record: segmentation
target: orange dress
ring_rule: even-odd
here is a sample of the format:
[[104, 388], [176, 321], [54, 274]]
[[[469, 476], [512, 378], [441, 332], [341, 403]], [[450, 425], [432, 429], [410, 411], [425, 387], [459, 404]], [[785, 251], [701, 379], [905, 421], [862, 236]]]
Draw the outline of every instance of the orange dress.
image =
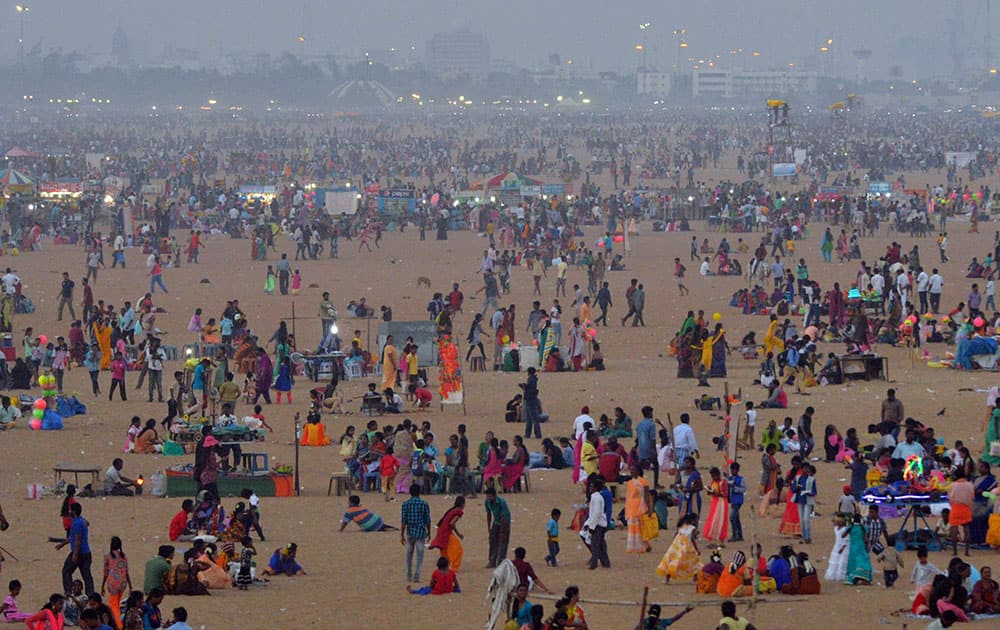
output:
[[303, 428], [300, 444], [304, 446], [321, 446], [330, 445], [331, 439], [325, 435], [325, 425], [322, 422], [318, 423], [306, 423]]

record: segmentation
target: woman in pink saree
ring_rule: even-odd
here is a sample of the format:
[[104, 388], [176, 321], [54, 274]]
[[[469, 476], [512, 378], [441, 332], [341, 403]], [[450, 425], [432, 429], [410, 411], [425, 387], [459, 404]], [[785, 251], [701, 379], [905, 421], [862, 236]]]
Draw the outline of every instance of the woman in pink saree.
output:
[[501, 479], [503, 475], [503, 459], [500, 451], [499, 440], [494, 437], [490, 442], [487, 451], [487, 458], [483, 470], [482, 480], [484, 490], [490, 487], [492, 482], [496, 488], [496, 480]]
[[515, 487], [528, 464], [529, 456], [528, 452], [523, 443], [523, 438], [519, 435], [513, 436], [513, 445], [512, 452], [507, 461], [502, 468], [502, 482], [504, 490], [509, 492]]

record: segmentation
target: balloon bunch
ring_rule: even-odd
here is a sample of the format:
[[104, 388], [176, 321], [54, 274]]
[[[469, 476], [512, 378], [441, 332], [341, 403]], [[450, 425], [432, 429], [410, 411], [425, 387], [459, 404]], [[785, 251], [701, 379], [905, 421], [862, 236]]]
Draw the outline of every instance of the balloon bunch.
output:
[[34, 401], [32, 413], [33, 417], [28, 426], [33, 430], [41, 430], [42, 426], [42, 422], [47, 406], [46, 400], [43, 398], [39, 398]]
[[43, 398], [53, 398], [57, 396], [56, 383], [56, 379], [54, 375], [42, 375], [38, 377], [38, 383], [42, 388], [42, 392]]

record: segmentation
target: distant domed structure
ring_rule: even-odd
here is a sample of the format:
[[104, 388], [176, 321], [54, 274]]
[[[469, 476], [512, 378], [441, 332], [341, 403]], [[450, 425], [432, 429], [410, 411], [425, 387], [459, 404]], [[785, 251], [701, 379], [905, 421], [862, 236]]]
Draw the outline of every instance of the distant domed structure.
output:
[[343, 82], [330, 92], [330, 96], [335, 106], [340, 107], [369, 108], [386, 107], [396, 102], [397, 97], [394, 93], [378, 81], [372, 80], [359, 80], [355, 79]]

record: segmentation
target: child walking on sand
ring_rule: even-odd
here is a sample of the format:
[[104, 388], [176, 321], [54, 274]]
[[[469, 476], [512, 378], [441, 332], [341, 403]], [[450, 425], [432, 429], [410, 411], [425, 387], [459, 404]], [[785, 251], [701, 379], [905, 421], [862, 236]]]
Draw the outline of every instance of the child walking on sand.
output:
[[267, 266], [265, 285], [264, 289], [265, 295], [273, 295], [275, 286], [275, 275], [272, 264]]
[[125, 389], [125, 374], [127, 366], [121, 353], [116, 352], [110, 367], [112, 375], [111, 386], [109, 393], [109, 401], [112, 400], [116, 387], [120, 389], [120, 395], [122, 402], [127, 400]]
[[253, 545], [252, 540], [249, 536], [244, 536], [241, 540], [242, 548], [240, 559], [240, 566], [236, 580], [239, 590], [248, 590], [248, 587], [253, 583], [253, 579], [251, 571], [253, 558], [257, 553]]
[[273, 388], [277, 391], [277, 397], [276, 404], [280, 404], [282, 393], [286, 393], [289, 405], [292, 403], [292, 381], [290, 360], [287, 356], [282, 359], [278, 369], [278, 374]]
[[301, 289], [302, 278], [301, 277], [300, 272], [297, 268], [292, 276], [291, 285], [291, 293], [293, 296], [298, 295]]
[[559, 529], [558, 522], [562, 512], [556, 508], [551, 511], [551, 517], [546, 527], [546, 534], [548, 555], [544, 558], [547, 566], [558, 566], [557, 557], [560, 551], [559, 540]]
[[380, 469], [383, 492], [386, 502], [394, 500], [395, 484], [396, 476], [400, 467], [400, 461], [392, 455], [394, 451], [392, 447], [388, 447], [384, 456], [380, 460]]

